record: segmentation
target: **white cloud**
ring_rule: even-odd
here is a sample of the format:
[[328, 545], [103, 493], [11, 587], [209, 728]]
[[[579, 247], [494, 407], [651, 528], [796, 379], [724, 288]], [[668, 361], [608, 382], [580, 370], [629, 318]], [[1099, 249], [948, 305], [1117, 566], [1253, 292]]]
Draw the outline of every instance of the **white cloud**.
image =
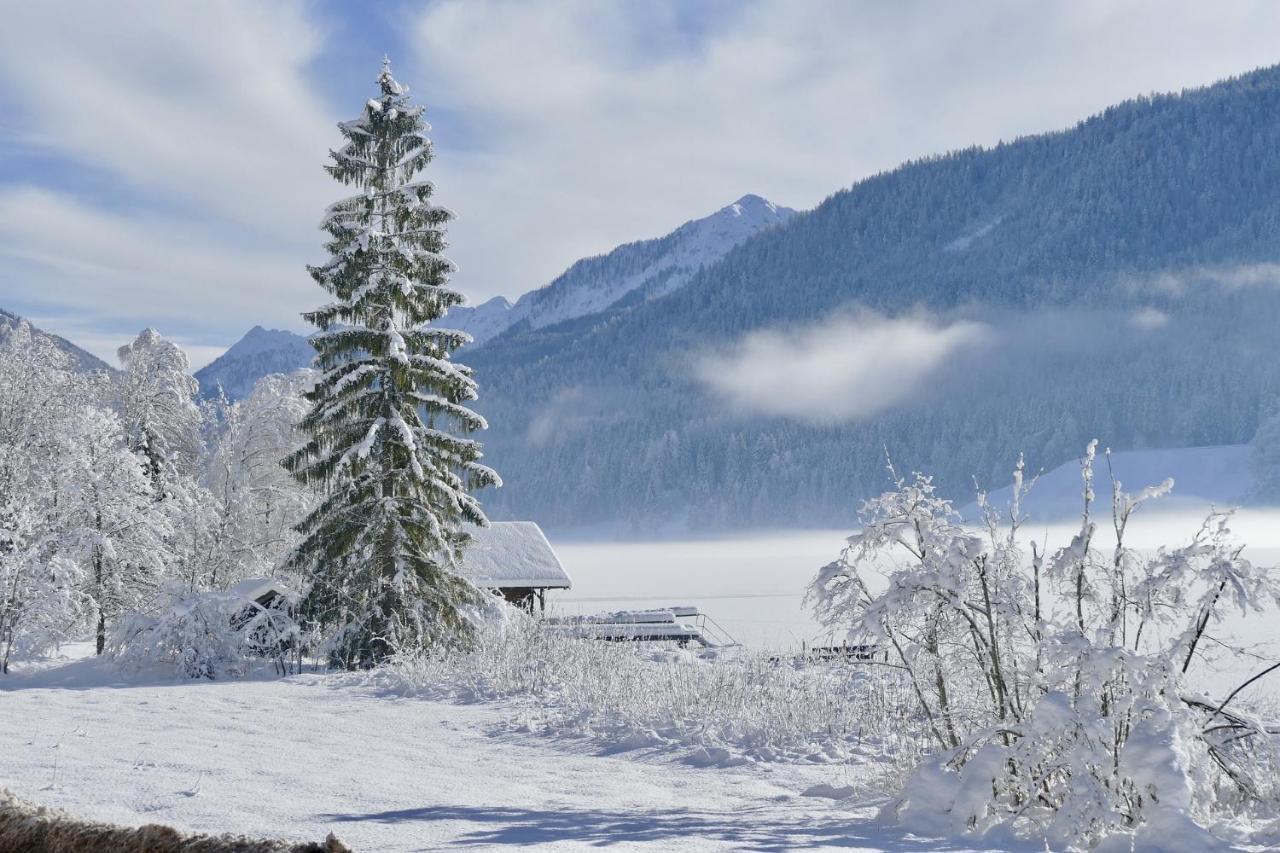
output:
[[1117, 283], [1132, 293], [1154, 292], [1163, 296], [1180, 297], [1195, 289], [1212, 288], [1227, 292], [1259, 288], [1274, 289], [1280, 286], [1280, 263], [1248, 263], [1207, 266], [1198, 266], [1167, 270], [1148, 275], [1122, 276]]
[[192, 203], [231, 221], [293, 238], [314, 226], [333, 192], [320, 167], [336, 132], [304, 72], [323, 42], [301, 2], [255, 3], [244, 0], [223, 0], [208, 3], [124, 2], [77, 4], [75, 8], [43, 3], [7, 3], [0, 35], [0, 87], [27, 117], [27, 141], [110, 173], [129, 185], [170, 200]]
[[918, 317], [887, 318], [867, 314], [851, 317], [840, 317], [796, 330], [766, 330], [750, 333], [727, 351], [703, 355], [695, 362], [695, 374], [702, 383], [728, 403], [744, 411], [818, 423], [862, 420], [904, 403], [918, 392], [948, 359], [985, 342], [988, 328], [980, 323], [964, 321], [943, 325]]
[[1162, 328], [1168, 324], [1170, 319], [1168, 314], [1154, 307], [1145, 306], [1133, 312], [1129, 319], [1131, 325], [1139, 329], [1148, 331]]
[[[131, 1], [63, 6], [39, 3], [5, 4], [5, 25], [0, 28], [0, 100], [6, 145], [45, 156], [48, 168], [10, 177], [0, 191], [0, 305], [41, 315], [51, 330], [77, 330], [67, 337], [114, 363], [111, 342], [150, 324], [185, 345], [198, 363], [259, 322], [299, 328], [299, 312], [324, 299], [307, 277], [303, 264], [323, 258], [322, 235], [315, 229], [323, 209], [337, 194], [321, 167], [337, 133], [311, 83], [308, 68], [323, 42], [307, 6], [296, 2], [261, 4], [240, 0], [187, 4]], [[79, 167], [63, 171], [62, 161]]]
[[[28, 187], [0, 190], [0, 263], [8, 281], [27, 302], [66, 307], [68, 313], [93, 316], [104, 327], [130, 321], [139, 328], [150, 324], [163, 330], [172, 324], [187, 328], [216, 327], [250, 306], [263, 323], [296, 323], [297, 307], [316, 301], [316, 289], [303, 268], [304, 258], [277, 251], [250, 250], [240, 246], [210, 243], [208, 234], [189, 224], [154, 215], [127, 218], [85, 205], [69, 195]], [[274, 294], [278, 301], [263, 301], [266, 292]]]

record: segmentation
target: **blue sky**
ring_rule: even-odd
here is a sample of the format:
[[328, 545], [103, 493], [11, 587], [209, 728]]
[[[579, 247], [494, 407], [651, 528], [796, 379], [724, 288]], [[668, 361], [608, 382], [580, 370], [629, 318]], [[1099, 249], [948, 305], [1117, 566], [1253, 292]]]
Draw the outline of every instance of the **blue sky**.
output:
[[1193, 86], [1280, 61], [1280, 4], [1109, 2], [861, 3], [843, 0], [706, 0], [702, 2], [599, 0], [387, 2], [28, 2], [0, 0], [0, 302], [105, 357], [144, 326], [152, 325], [187, 347], [195, 364], [206, 362], [255, 324], [303, 330], [298, 313], [325, 300], [302, 267], [324, 259], [317, 224], [323, 207], [342, 193], [319, 168], [338, 138], [332, 124], [358, 114], [384, 53], [391, 54], [397, 75], [428, 108], [438, 152], [431, 170], [441, 201], [460, 216], [451, 231], [451, 255], [461, 268], [454, 283], [476, 302], [542, 286], [576, 258], [664, 232], [751, 192], [803, 209], [856, 180], [914, 157], [1061, 127], [1135, 94]]

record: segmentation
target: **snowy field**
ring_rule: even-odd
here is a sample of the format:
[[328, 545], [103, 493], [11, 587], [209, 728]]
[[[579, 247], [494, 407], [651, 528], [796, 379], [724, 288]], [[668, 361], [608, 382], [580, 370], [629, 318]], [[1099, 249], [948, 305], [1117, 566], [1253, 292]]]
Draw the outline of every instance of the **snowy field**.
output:
[[508, 703], [460, 704], [405, 697], [352, 683], [348, 676], [305, 675], [273, 680], [128, 683], [97, 661], [82, 658], [19, 673], [0, 682], [0, 784], [38, 803], [67, 809], [78, 816], [133, 825], [154, 821], [203, 832], [233, 831], [303, 840], [321, 838], [331, 830], [356, 850], [397, 851], [524, 845], [563, 849], [747, 849], [962, 850], [874, 823], [876, 804], [859, 791], [858, 766], [750, 763], [733, 767], [702, 766], [684, 750], [634, 749], [531, 733], [518, 723], [520, 709]]
[[[322, 838], [330, 830], [358, 850], [425, 850], [531, 844], [557, 849], [759, 849], [968, 850], [937, 839], [918, 838], [874, 821], [879, 802], [856, 755], [836, 762], [706, 762], [688, 745], [647, 746], [544, 733], [527, 701], [453, 702], [414, 696], [351, 676], [315, 674], [249, 681], [129, 681], [76, 646], [60, 661], [26, 665], [0, 683], [0, 785], [38, 803], [67, 809], [78, 816], [127, 824], [158, 822], [205, 833], [232, 831], [302, 840]], [[802, 602], [804, 588], [819, 566], [838, 554], [845, 531], [793, 531], [735, 539], [652, 543], [555, 543], [576, 585], [556, 605], [561, 612], [588, 613], [618, 607], [698, 604], [743, 643], [756, 648], [794, 648], [821, 635]], [[1251, 560], [1280, 562], [1280, 515], [1245, 510], [1234, 524]], [[1181, 542], [1194, 531], [1199, 515], [1178, 509], [1134, 522], [1132, 543], [1144, 549]], [[1257, 653], [1276, 659], [1274, 624], [1254, 618], [1229, 627], [1258, 644]], [[1072, 529], [1066, 524], [1027, 530], [1038, 539], [1065, 543]], [[1205, 683], [1214, 691], [1239, 682], [1239, 673], [1223, 672]]]

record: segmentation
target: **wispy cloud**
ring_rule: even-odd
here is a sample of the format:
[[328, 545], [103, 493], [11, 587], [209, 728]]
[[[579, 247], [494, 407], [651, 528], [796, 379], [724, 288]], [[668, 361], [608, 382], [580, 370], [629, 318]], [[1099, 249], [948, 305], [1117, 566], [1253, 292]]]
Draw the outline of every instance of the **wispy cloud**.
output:
[[1236, 291], [1255, 288], [1280, 288], [1280, 263], [1248, 263], [1205, 266], [1197, 266], [1157, 272], [1149, 275], [1125, 277], [1120, 283], [1132, 292], [1152, 292], [1167, 296], [1178, 297], [1196, 289], [1217, 288], [1226, 291]]
[[1149, 331], [1165, 327], [1170, 321], [1169, 315], [1163, 311], [1153, 307], [1145, 306], [1134, 311], [1129, 318], [1130, 325], [1136, 328]]
[[702, 355], [695, 363], [695, 375], [706, 387], [729, 404], [745, 412], [777, 416], [815, 423], [863, 420], [899, 405], [918, 393], [948, 359], [985, 342], [989, 328], [977, 322], [962, 321], [945, 324], [918, 317], [886, 318], [869, 313], [837, 318], [799, 329], [755, 331], [724, 351]]
[[104, 171], [126, 186], [272, 235], [296, 238], [303, 228], [313, 226], [332, 192], [320, 167], [333, 134], [332, 124], [305, 71], [322, 46], [321, 33], [301, 2], [256, 3], [245, 0], [222, 0], [214, 3], [112, 2], [79, 4], [74, 11], [43, 3], [6, 3], [0, 38], [0, 87], [25, 118], [23, 135], [43, 148]]
[[298, 312], [317, 300], [303, 265], [319, 256], [318, 214], [335, 193], [320, 167], [335, 132], [306, 71], [322, 44], [320, 31], [301, 2], [259, 4], [240, 0], [205, 4], [142, 2], [82, 4], [73, 11], [39, 3], [6, 4], [0, 36], [0, 96], [6, 149], [41, 154], [45, 170], [0, 175], [0, 305], [39, 316], [49, 326], [114, 364], [114, 347], [148, 324], [187, 344], [200, 362], [257, 322], [298, 327]]
[[[248, 303], [255, 306], [262, 323], [291, 325], [298, 306], [314, 301], [314, 286], [302, 270], [303, 255], [210, 243], [208, 233], [185, 222], [155, 215], [124, 217], [83, 204], [70, 196], [29, 187], [0, 190], [0, 266], [11, 285], [18, 285], [30, 312], [49, 316], [50, 330], [69, 336], [69, 326], [96, 331], [93, 338], [114, 341], [121, 331], [136, 332], [141, 326], [154, 325], [178, 337], [202, 338], [187, 331], [218, 326]], [[114, 346], [107, 344], [105, 353], [91, 341], [74, 341], [113, 363]], [[277, 300], [262, 301], [264, 290], [276, 294]]]

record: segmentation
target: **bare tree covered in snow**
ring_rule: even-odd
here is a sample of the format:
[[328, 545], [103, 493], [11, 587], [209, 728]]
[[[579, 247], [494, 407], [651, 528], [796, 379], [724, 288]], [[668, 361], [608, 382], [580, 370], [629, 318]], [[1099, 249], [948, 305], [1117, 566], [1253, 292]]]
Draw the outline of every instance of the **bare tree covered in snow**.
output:
[[86, 603], [81, 591], [82, 567], [59, 553], [52, 541], [59, 509], [58, 473], [68, 431], [79, 416], [93, 405], [95, 387], [102, 384], [72, 372], [68, 356], [23, 322], [0, 345], [0, 673], [7, 672], [12, 652], [37, 654], [71, 636], [85, 612]]
[[1208, 652], [1206, 639], [1226, 608], [1257, 612], [1276, 604], [1280, 589], [1274, 571], [1251, 564], [1230, 535], [1228, 514], [1212, 514], [1186, 545], [1144, 555], [1126, 545], [1127, 527], [1139, 506], [1170, 491], [1172, 481], [1130, 495], [1114, 480], [1109, 520], [1117, 544], [1108, 550], [1095, 545], [1094, 442], [1082, 460], [1082, 522], [1071, 543], [1047, 555], [1033, 542], [1027, 554], [1020, 535], [1023, 470], [1019, 462], [1007, 519], [980, 498], [986, 519], [983, 533], [964, 528], [949, 502], [939, 498], [927, 476], [895, 477], [895, 488], [863, 505], [863, 528], [813, 582], [809, 593], [822, 623], [884, 646], [907, 675], [936, 751], [917, 768], [890, 812], [929, 833], [982, 833], [1004, 830], [1044, 837], [1054, 844], [1087, 846], [1112, 833], [1151, 833], [1202, 850], [1214, 844], [1204, 826], [1225, 808], [1272, 798], [1278, 752], [1267, 728], [1225, 700], [1191, 695], [1187, 673]]
[[164, 576], [170, 554], [165, 542], [172, 531], [169, 518], [153, 497], [153, 487], [135, 454], [129, 450], [120, 421], [114, 413], [89, 407], [73, 422], [54, 482], [60, 496], [58, 532], [51, 536], [51, 547], [58, 553], [72, 554], [85, 569], [84, 587], [96, 613], [94, 632], [98, 654], [104, 651], [109, 623], [124, 612], [146, 608]]
[[315, 373], [305, 370], [288, 375], [274, 374], [259, 379], [250, 395], [243, 400], [223, 406], [221, 431], [213, 442], [206, 463], [206, 485], [213, 502], [215, 521], [210, 534], [210, 546], [204, 561], [203, 585], [218, 590], [244, 577], [274, 576], [299, 538], [293, 527], [314, 507], [315, 493], [287, 473], [279, 460], [297, 447], [302, 436], [297, 426], [309, 409], [303, 394], [314, 385]]

